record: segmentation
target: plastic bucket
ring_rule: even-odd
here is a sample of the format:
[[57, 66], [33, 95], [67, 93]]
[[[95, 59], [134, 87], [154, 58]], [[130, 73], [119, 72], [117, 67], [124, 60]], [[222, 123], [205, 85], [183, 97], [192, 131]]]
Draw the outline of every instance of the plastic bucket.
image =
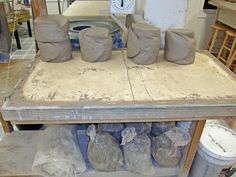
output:
[[228, 167], [232, 165], [236, 162], [236, 133], [231, 130], [219, 125], [215, 125], [209, 124], [210, 125], [206, 125], [201, 138], [198, 148], [190, 173], [189, 177], [219, 177], [220, 173], [223, 169]]

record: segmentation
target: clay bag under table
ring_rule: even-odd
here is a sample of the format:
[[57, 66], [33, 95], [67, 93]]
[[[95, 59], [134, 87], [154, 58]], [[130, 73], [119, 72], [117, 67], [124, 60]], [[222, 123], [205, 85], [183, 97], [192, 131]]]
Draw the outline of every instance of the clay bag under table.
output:
[[132, 59], [134, 63], [138, 64], [143, 65], [153, 64], [157, 59], [159, 53], [160, 43], [160, 30], [159, 28], [152, 25], [147, 24], [143, 23], [133, 23], [131, 28], [129, 29], [127, 43], [127, 54], [128, 58]]
[[46, 129], [40, 133], [40, 137], [37, 146], [36, 152], [32, 166], [33, 173], [39, 174], [45, 177], [72, 177], [77, 176], [82, 173], [86, 171], [87, 168], [80, 150], [79, 144], [76, 137], [76, 132], [77, 126], [69, 125], [65, 125], [61, 126], [60, 125], [56, 126], [51, 126]]
[[72, 49], [71, 44], [69, 40], [66, 40], [66, 41], [55, 43], [47, 43], [37, 42], [38, 46], [40, 50], [40, 52], [41, 60], [47, 62], [64, 62], [71, 59], [72, 57]]
[[112, 48], [112, 39], [110, 31], [108, 29], [99, 27], [92, 27], [94, 28], [90, 28], [82, 30], [79, 34], [80, 47], [82, 58], [85, 61], [90, 62], [94, 62], [103, 61], [107, 60], [111, 58]]
[[69, 29], [69, 22], [67, 18], [61, 15], [47, 15], [38, 17], [34, 20], [35, 34], [35, 38], [37, 42], [45, 42], [43, 43], [52, 42], [61, 42], [67, 40], [69, 40], [69, 33], [68, 35]]
[[166, 31], [166, 33], [165, 40], [166, 38], [165, 45], [165, 49], [164, 56], [167, 61], [173, 62], [177, 64], [184, 65], [190, 64], [194, 63], [195, 58], [196, 46], [196, 42], [194, 32], [186, 29], [170, 29]]
[[90, 136], [90, 140], [88, 145], [87, 154], [88, 159], [90, 163], [93, 168], [99, 171], [111, 172], [120, 170], [120, 169], [123, 165], [123, 155], [118, 143], [109, 133], [105, 132], [96, 132], [95, 126], [91, 125], [87, 130], [87, 135]]
[[127, 170], [132, 172], [141, 174], [146, 175], [155, 175], [155, 171], [152, 162], [150, 148], [151, 150], [151, 142], [149, 138], [146, 134], [137, 135], [137, 134], [134, 127], [128, 127], [122, 131], [122, 144], [120, 145], [123, 145], [124, 157]]

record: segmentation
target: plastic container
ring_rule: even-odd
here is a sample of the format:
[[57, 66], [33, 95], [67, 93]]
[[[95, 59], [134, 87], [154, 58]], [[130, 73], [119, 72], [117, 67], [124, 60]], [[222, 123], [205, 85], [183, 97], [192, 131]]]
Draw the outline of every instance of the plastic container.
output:
[[222, 169], [226, 168], [232, 165], [236, 162], [236, 133], [222, 126], [213, 124], [208, 124], [210, 125], [206, 125], [201, 138], [198, 148], [190, 173], [189, 177], [217, 177], [219, 176]]

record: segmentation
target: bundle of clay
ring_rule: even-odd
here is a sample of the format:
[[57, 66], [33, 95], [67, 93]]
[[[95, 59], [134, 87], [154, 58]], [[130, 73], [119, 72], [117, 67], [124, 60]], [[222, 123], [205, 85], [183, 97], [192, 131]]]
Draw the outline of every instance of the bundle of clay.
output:
[[173, 63], [184, 65], [191, 64], [194, 62], [195, 58], [196, 46], [196, 42], [194, 34], [195, 33], [191, 31], [186, 29], [170, 29], [166, 31], [166, 37], [165, 51], [164, 55], [165, 59], [171, 62], [175, 62]]
[[190, 142], [190, 134], [183, 129], [177, 127], [173, 127], [168, 131], [164, 133], [159, 136], [152, 138], [152, 143], [151, 152], [153, 157], [157, 162], [160, 166], [170, 167], [175, 166], [178, 164], [181, 158], [181, 150], [180, 152], [181, 147], [182, 147], [186, 145]]
[[154, 63], [157, 59], [159, 53], [160, 41], [160, 29], [154, 26], [148, 24], [142, 23], [131, 24], [133, 26], [129, 29], [127, 43], [127, 56], [132, 59], [134, 63], [142, 65], [146, 65]]
[[112, 39], [110, 31], [108, 29], [99, 27], [92, 27], [94, 28], [89, 28], [82, 30], [79, 34], [80, 48], [83, 61], [92, 62], [104, 61], [110, 59], [112, 51]]
[[87, 169], [77, 141], [76, 134], [76, 126], [71, 125], [65, 126], [51, 126], [45, 130], [40, 133], [41, 136], [37, 145], [37, 149], [33, 163], [32, 168], [33, 172], [41, 175], [47, 177], [67, 177], [76, 176], [83, 172]]
[[71, 59], [72, 55], [72, 50], [68, 32], [69, 30], [69, 22], [66, 17], [59, 15], [44, 15], [46, 16], [41, 16], [36, 18], [34, 22], [35, 28], [35, 38], [37, 42], [40, 52], [41, 58], [43, 61], [50, 62], [63, 62], [68, 60]]
[[127, 170], [131, 171], [132, 172], [139, 173], [145, 175], [153, 175], [155, 174], [154, 167], [152, 163], [150, 148], [151, 150], [151, 142], [149, 138], [146, 134], [138, 135], [137, 134], [134, 127], [128, 127], [122, 131], [122, 142], [124, 153], [125, 162]]
[[90, 139], [87, 152], [88, 159], [90, 163], [93, 168], [100, 171], [104, 171], [108, 172], [117, 171], [122, 167], [123, 163], [123, 155], [121, 150], [120, 149], [119, 144], [109, 133], [105, 132], [96, 132], [96, 129], [94, 125], [89, 126], [89, 127], [87, 131], [87, 135], [89, 135]]

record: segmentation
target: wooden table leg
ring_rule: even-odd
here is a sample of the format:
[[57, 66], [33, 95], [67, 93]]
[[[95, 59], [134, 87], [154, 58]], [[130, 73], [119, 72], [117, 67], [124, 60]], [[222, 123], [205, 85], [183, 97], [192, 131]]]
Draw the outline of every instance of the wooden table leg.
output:
[[207, 120], [198, 120], [200, 121], [196, 121], [192, 127], [191, 132], [192, 130], [192, 133], [190, 132], [192, 134], [192, 138], [190, 143], [189, 144], [186, 148], [187, 148], [187, 150], [185, 154], [183, 154], [183, 157], [184, 161], [182, 166], [182, 170], [178, 175], [178, 177], [187, 177], [189, 173], [190, 168], [191, 168], [194, 157], [197, 150], [198, 144], [200, 140], [202, 134], [206, 121]]
[[0, 114], [0, 121], [2, 125], [3, 129], [5, 133], [9, 133], [13, 131], [13, 128], [10, 122], [4, 121], [3, 117], [2, 116], [1, 111]]

